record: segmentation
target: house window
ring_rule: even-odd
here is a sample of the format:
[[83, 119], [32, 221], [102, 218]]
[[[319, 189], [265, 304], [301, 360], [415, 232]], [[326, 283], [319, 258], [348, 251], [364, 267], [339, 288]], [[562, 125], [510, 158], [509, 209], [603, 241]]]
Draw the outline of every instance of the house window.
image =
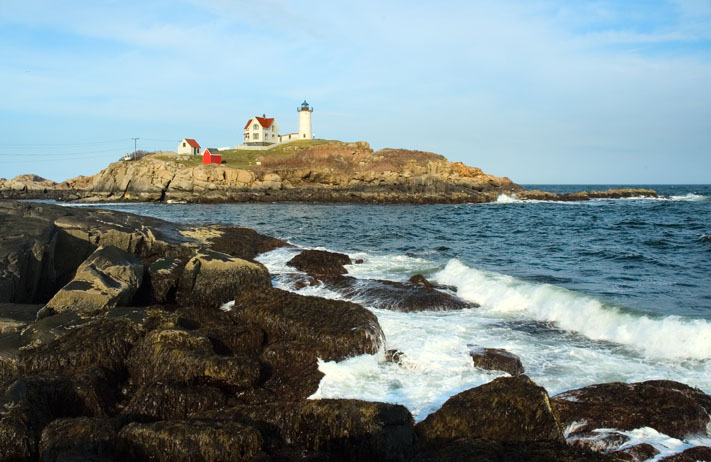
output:
[[306, 138], [306, 136], [307, 135], [303, 134], [303, 138]]
[[256, 140], [260, 137], [259, 136], [258, 133], [254, 133], [253, 135], [253, 139]]
[[186, 143], [184, 141], [182, 144], [183, 147], [186, 147]]
[[252, 128], [253, 130], [257, 130], [258, 128], [258, 124], [254, 123], [256, 124], [253, 124]]

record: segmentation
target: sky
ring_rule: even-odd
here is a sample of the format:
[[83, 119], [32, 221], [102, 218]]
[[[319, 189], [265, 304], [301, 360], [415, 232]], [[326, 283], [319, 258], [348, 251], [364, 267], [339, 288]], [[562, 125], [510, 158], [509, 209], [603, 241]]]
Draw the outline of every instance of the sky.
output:
[[226, 147], [241, 143], [243, 126], [255, 114], [275, 117], [283, 134], [298, 130], [297, 106], [305, 99], [313, 106], [313, 130], [316, 138], [369, 142], [373, 149], [401, 148], [435, 152], [522, 184], [711, 184], [711, 0], [603, 1], [534, 0], [526, 1], [298, 1], [183, 0], [157, 1], [107, 0], [77, 1], [1, 0], [0, 5], [0, 178], [31, 172], [56, 181], [95, 173], [135, 148], [146, 150], [175, 150], [182, 137], [195, 138], [204, 147]]

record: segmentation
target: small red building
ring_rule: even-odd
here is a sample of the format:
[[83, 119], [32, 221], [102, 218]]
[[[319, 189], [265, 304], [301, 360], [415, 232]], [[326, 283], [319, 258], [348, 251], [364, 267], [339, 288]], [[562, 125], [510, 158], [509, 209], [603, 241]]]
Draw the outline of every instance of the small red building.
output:
[[202, 164], [222, 164], [222, 157], [218, 150], [214, 148], [206, 148], [203, 154]]

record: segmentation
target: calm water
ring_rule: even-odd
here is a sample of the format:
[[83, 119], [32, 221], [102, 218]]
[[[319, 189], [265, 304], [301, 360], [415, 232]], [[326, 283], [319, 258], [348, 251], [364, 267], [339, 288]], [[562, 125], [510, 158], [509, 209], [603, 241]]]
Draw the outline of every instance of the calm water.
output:
[[[327, 249], [366, 259], [364, 264], [348, 267], [355, 277], [405, 280], [417, 272], [441, 283], [457, 287], [457, 295], [482, 307], [454, 312], [402, 313], [373, 309], [386, 335], [387, 347], [401, 349], [406, 355], [401, 366], [384, 362], [382, 356], [363, 356], [336, 363], [321, 362], [320, 367], [325, 376], [315, 397], [349, 397], [405, 404], [419, 420], [438, 408], [447, 398], [460, 391], [489, 381], [498, 374], [474, 369], [468, 351], [473, 346], [504, 348], [520, 356], [529, 376], [552, 394], [593, 383], [658, 379], [679, 380], [711, 393], [711, 186], [650, 186], [667, 197], [657, 199], [601, 200], [572, 203], [521, 201], [504, 195], [494, 204], [409, 206], [400, 205], [246, 204], [122, 204], [103, 206], [180, 222], [215, 222], [247, 226], [303, 247]], [[275, 286], [293, 290], [284, 275], [294, 270], [284, 265], [298, 250], [286, 248], [263, 255], [259, 259], [272, 271]], [[539, 186], [548, 191], [563, 192], [604, 188], [599, 186]], [[303, 289], [310, 294], [339, 298], [323, 287]], [[711, 444], [707, 438], [700, 443], [682, 442], [676, 445]]]

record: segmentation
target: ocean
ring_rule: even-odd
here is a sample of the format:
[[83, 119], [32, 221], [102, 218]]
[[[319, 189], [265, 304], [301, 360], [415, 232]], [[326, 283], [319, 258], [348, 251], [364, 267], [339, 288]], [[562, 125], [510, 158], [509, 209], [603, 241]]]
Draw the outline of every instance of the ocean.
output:
[[[461, 311], [404, 313], [372, 308], [385, 332], [387, 348], [401, 350], [405, 355], [401, 365], [385, 362], [382, 355], [356, 357], [339, 363], [322, 361], [319, 366], [325, 375], [315, 397], [353, 398], [401, 403], [409, 408], [418, 421], [441, 406], [450, 396], [504, 374], [475, 370], [468, 352], [473, 347], [503, 348], [519, 356], [529, 377], [553, 394], [596, 383], [658, 379], [678, 380], [711, 394], [711, 185], [643, 185], [658, 191], [664, 197], [574, 202], [523, 201], [503, 194], [496, 203], [448, 205], [384, 205], [287, 203], [193, 204], [103, 204], [99, 206], [180, 222], [210, 222], [246, 226], [304, 248], [315, 248], [345, 253], [365, 263], [347, 267], [354, 277], [404, 281], [417, 272], [438, 283], [455, 287], [459, 297], [482, 306]], [[284, 248], [257, 257], [273, 274], [275, 286], [294, 291], [286, 275], [295, 270], [285, 265], [300, 249]], [[529, 185], [525, 187], [562, 192], [609, 188], [601, 185]], [[337, 298], [341, 297], [320, 286], [302, 289], [300, 293]]]

